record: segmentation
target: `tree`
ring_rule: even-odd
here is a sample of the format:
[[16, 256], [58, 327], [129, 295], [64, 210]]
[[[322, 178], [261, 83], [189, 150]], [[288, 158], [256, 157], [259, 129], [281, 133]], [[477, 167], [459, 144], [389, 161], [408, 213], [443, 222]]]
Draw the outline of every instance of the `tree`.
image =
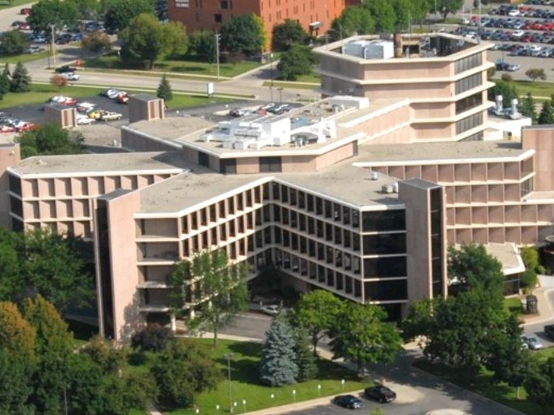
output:
[[413, 16], [413, 9], [412, 0], [393, 0], [392, 5], [394, 13], [395, 18], [394, 23], [394, 31], [405, 31], [410, 29]]
[[[450, 14], [454, 14], [461, 9], [464, 3], [464, 0], [437, 0], [436, 5], [436, 10], [441, 14], [444, 20]], [[436, 4], [432, 4], [434, 9], [435, 5]]]
[[25, 53], [29, 47], [29, 42], [25, 34], [18, 30], [11, 30], [1, 35], [0, 42], [0, 54], [6, 56], [19, 55]]
[[153, 15], [154, 13], [152, 2], [148, 0], [108, 0], [105, 7], [104, 26], [108, 34], [114, 34], [128, 27], [133, 19], [142, 14], [148, 14]]
[[297, 45], [293, 45], [287, 52], [283, 52], [277, 67], [280, 72], [280, 75], [282, 79], [294, 81], [298, 76], [310, 74], [312, 71], [313, 66], [315, 62], [315, 57], [309, 47]]
[[211, 31], [201, 30], [197, 30], [190, 34], [189, 43], [190, 41], [190, 51], [191, 51], [206, 62], [213, 63], [216, 61], [217, 46], [216, 44], [215, 33]]
[[301, 382], [313, 379], [317, 376], [318, 371], [317, 360], [311, 349], [311, 345], [309, 336], [306, 330], [302, 327], [298, 327], [293, 329], [293, 335], [294, 345], [293, 350], [296, 356], [294, 361], [298, 368], [298, 374], [296, 380]]
[[3, 71], [0, 75], [0, 100], [4, 98], [2, 97], [7, 94], [9, 92], [10, 88], [10, 79], [8, 75], [4, 72]]
[[23, 158], [41, 154], [48, 155], [61, 155], [78, 154], [83, 153], [85, 148], [83, 145], [84, 138], [82, 134], [69, 131], [53, 123], [48, 123], [38, 128], [25, 132], [15, 140], [21, 145]]
[[[539, 263], [539, 255], [538, 250], [534, 247], [521, 247], [520, 252], [521, 256], [526, 269], [520, 279], [521, 286], [526, 290], [532, 290], [536, 286], [537, 282], [537, 274], [544, 274], [545, 270], [543, 266]], [[546, 101], [543, 105], [549, 104], [549, 101]], [[550, 106], [551, 117], [552, 115], [552, 107]], [[541, 117], [543, 113], [541, 110]]]
[[551, 100], [548, 100], [543, 103], [538, 119], [538, 124], [554, 124], [554, 111]]
[[121, 375], [111, 375], [105, 383], [102, 389], [106, 407], [102, 414], [117, 415], [126, 415], [130, 413], [132, 409], [139, 409], [144, 411], [154, 399], [156, 391], [156, 386], [151, 376], [149, 375], [133, 373], [124, 373]]
[[51, 31], [50, 26], [54, 25], [55, 29], [61, 30], [64, 25], [70, 26], [76, 23], [77, 20], [80, 15], [80, 12], [75, 1], [49, 0], [40, 0], [32, 6], [31, 13], [27, 18], [27, 19], [34, 33], [45, 32], [50, 35]]
[[222, 376], [219, 369], [207, 353], [205, 349], [196, 343], [184, 340], [170, 342], [167, 348], [155, 357], [151, 370], [152, 375], [158, 387], [158, 401], [163, 403], [170, 408], [175, 407], [187, 407], [194, 403], [196, 395], [206, 390], [215, 389]]
[[272, 49], [277, 51], [288, 50], [294, 44], [304, 44], [310, 35], [306, 32], [298, 21], [286, 18], [283, 23], [278, 24], [273, 27], [272, 36]]
[[[501, 75], [501, 80], [505, 82], [513, 82], [513, 77], [512, 75], [508, 73], [505, 73]], [[493, 69], [495, 68], [490, 68]]]
[[68, 388], [66, 392], [68, 399], [68, 409], [70, 414], [95, 415], [107, 414], [106, 399], [104, 395], [105, 381], [106, 377], [99, 365], [93, 361], [89, 355], [81, 352], [71, 355], [68, 376]]
[[299, 374], [299, 369], [296, 363], [296, 355], [294, 349], [295, 343], [293, 335], [293, 331], [283, 316], [277, 316], [272, 322], [265, 335], [265, 340], [262, 347], [262, 353], [260, 363], [260, 380], [265, 384], [271, 386], [282, 386], [295, 383], [296, 379]]
[[118, 374], [125, 366], [127, 359], [127, 349], [114, 346], [111, 342], [100, 336], [95, 336], [80, 349], [81, 354], [89, 356], [92, 362], [98, 365], [103, 374]]
[[193, 259], [189, 262], [190, 266], [178, 266], [175, 271], [182, 272], [190, 272], [189, 275], [182, 276], [184, 281], [190, 281], [190, 278], [197, 278], [198, 281], [193, 288], [188, 282], [186, 287], [181, 287], [184, 293], [187, 289], [197, 291], [196, 298], [199, 303], [199, 315], [190, 323], [194, 330], [203, 331], [208, 330], [214, 334], [214, 345], [217, 345], [218, 331], [233, 322], [239, 312], [243, 311], [247, 306], [247, 293], [246, 278], [248, 270], [246, 263], [230, 264], [226, 251], [221, 249], [210, 251], [204, 251], [195, 255]]
[[0, 339], [3, 339], [0, 343], [0, 350], [6, 352], [8, 357], [18, 355], [29, 361], [35, 361], [35, 352], [36, 330], [23, 317], [14, 303], [10, 302], [0, 302]]
[[151, 351], [158, 352], [164, 350], [169, 342], [173, 340], [174, 336], [173, 332], [169, 329], [156, 324], [150, 324], [142, 330], [134, 334], [131, 341], [132, 347], [144, 351]]
[[536, 109], [535, 102], [530, 92], [528, 92], [525, 97], [522, 98], [520, 104], [519, 102], [518, 108], [519, 112], [524, 116], [531, 118], [533, 124], [537, 123], [537, 114]]
[[73, 3], [78, 11], [78, 15], [80, 19], [87, 20], [97, 20], [100, 18], [101, 6], [101, 2], [97, 0], [65, 0], [66, 3]]
[[231, 17], [223, 26], [221, 30], [221, 44], [223, 49], [233, 53], [242, 53], [249, 56], [259, 53], [264, 49], [267, 40], [262, 20], [253, 13], [251, 14], [245, 14]]
[[464, 244], [459, 248], [453, 247], [449, 247], [448, 252], [448, 277], [451, 283], [452, 293], [468, 291], [474, 289], [489, 293], [496, 305], [501, 304], [503, 300], [502, 292], [504, 279], [501, 263], [495, 258], [488, 254], [484, 246], [475, 244]]
[[17, 294], [24, 291], [25, 285], [22, 280], [20, 271], [19, 251], [23, 243], [23, 239], [21, 234], [9, 231], [1, 226], [0, 229], [0, 301], [17, 301]]
[[375, 23], [375, 31], [379, 33], [393, 33], [395, 29], [396, 18], [395, 11], [392, 3], [388, 1], [372, 1], [368, 3], [364, 3], [364, 7], [367, 7], [372, 16]]
[[34, 393], [31, 400], [37, 408], [38, 412], [44, 414], [57, 414], [62, 413], [64, 406], [64, 398], [69, 380], [68, 375], [70, 368], [70, 358], [73, 353], [73, 336], [68, 330], [67, 324], [63, 321], [53, 305], [39, 295], [34, 300], [27, 298], [24, 303], [24, 317], [37, 332], [35, 347], [35, 351], [38, 361], [37, 371], [33, 380]]
[[527, 392], [527, 396], [529, 400], [545, 407], [551, 407], [554, 403], [554, 388], [551, 386], [554, 385], [554, 357], [549, 357], [546, 361], [539, 364], [533, 364], [524, 383]]
[[355, 33], [360, 34], [366, 34], [373, 33], [375, 29], [375, 21], [368, 8], [360, 6], [345, 7], [340, 16], [332, 21], [330, 35], [333, 41], [337, 40], [341, 37], [345, 38], [354, 35]]
[[27, 70], [21, 62], [18, 62], [13, 72], [10, 84], [10, 91], [18, 93], [25, 92], [29, 92], [30, 90], [31, 78]]
[[174, 53], [185, 53], [188, 42], [186, 34], [182, 25], [170, 24], [165, 25], [156, 19], [153, 15], [144, 13], [133, 18], [129, 23], [128, 27], [121, 31], [119, 37], [122, 43], [121, 53], [122, 61], [128, 65], [137, 65], [142, 63], [146, 63], [146, 67], [150, 70], [153, 66], [155, 61], [161, 57], [168, 56]]
[[524, 74], [534, 82], [538, 79], [542, 80], [542, 81], [546, 80], [546, 76], [545, 72], [543, 68], [529, 68]]
[[317, 347], [320, 340], [325, 337], [336, 322], [338, 317], [341, 313], [343, 306], [343, 302], [328, 291], [322, 290], [316, 290], [302, 295], [293, 312], [292, 317], [293, 324], [297, 327], [301, 327], [306, 330], [311, 339], [311, 343], [313, 348], [313, 354], [317, 355]]
[[0, 413], [5, 414], [34, 415], [34, 408], [29, 401], [32, 391], [31, 381], [34, 368], [33, 364], [18, 354], [12, 354], [1, 348], [0, 349], [0, 389], [2, 392], [2, 398], [0, 401]]
[[359, 374], [364, 364], [372, 363], [388, 363], [393, 361], [401, 349], [402, 341], [399, 333], [393, 325], [385, 322], [386, 314], [379, 306], [368, 304], [363, 305], [352, 302], [347, 302], [340, 312], [330, 333], [332, 339], [330, 343], [334, 359], [341, 358], [356, 364]]
[[411, 10], [413, 20], [421, 26], [427, 17], [429, 12], [431, 9], [431, 3], [434, 8], [434, 1], [430, 0], [411, 0], [412, 7]]
[[515, 87], [512, 83], [501, 80], [496, 80], [494, 88], [489, 88], [488, 99], [494, 102], [497, 96], [503, 96], [503, 104], [504, 108], [510, 107], [513, 99], [518, 99], [519, 95]]
[[172, 100], [173, 96], [172, 89], [170, 84], [165, 73], [164, 73], [161, 80], [157, 90], [157, 97], [164, 99], [165, 102]]
[[68, 85], [68, 79], [58, 74], [54, 75], [50, 78], [50, 83], [54, 86], [59, 88], [60, 90]]
[[91, 52], [96, 53], [101, 53], [107, 51], [111, 49], [111, 42], [109, 36], [105, 33], [99, 30], [96, 30], [91, 33], [83, 38], [82, 43], [82, 47]]

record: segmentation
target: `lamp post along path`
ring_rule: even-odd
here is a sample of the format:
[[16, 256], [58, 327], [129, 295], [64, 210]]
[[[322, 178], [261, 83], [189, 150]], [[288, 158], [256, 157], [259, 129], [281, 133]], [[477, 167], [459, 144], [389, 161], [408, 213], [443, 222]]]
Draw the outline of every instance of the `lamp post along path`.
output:
[[231, 372], [231, 359], [233, 355], [231, 354], [227, 354], [224, 356], [227, 360], [228, 377], [229, 389], [229, 404], [230, 412], [233, 413], [234, 409], [234, 407], [232, 397], [232, 393]]

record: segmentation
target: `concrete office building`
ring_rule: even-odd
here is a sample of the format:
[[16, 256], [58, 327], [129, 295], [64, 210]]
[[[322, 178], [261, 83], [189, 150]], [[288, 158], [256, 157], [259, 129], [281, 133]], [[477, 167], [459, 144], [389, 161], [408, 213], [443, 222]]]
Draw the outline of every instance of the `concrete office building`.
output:
[[[305, 292], [320, 287], [352, 301], [378, 303], [395, 319], [406, 313], [409, 304], [420, 299], [447, 295], [446, 246], [470, 241], [484, 244], [503, 262], [506, 276], [522, 271], [515, 246], [538, 243], [551, 233], [554, 214], [554, 185], [551, 171], [554, 134], [551, 128], [529, 127], [511, 141], [456, 141], [447, 127], [445, 136], [426, 141], [421, 137], [420, 120], [413, 98], [401, 96], [371, 99], [364, 96], [335, 96], [295, 109], [284, 115], [255, 114], [219, 122], [192, 117], [159, 117], [135, 122], [121, 128], [121, 145], [128, 153], [77, 156], [41, 156], [19, 161], [17, 144], [0, 146], [3, 173], [0, 177], [1, 201], [10, 200], [1, 219], [16, 229], [46, 227], [81, 235], [94, 243], [99, 294], [99, 321], [104, 334], [122, 341], [149, 319], [168, 315], [170, 286], [167, 279], [176, 261], [215, 247], [225, 248], [233, 261], [248, 261], [252, 278], [269, 263], [278, 266], [287, 276], [283, 282]], [[506, 289], [517, 289], [517, 277], [509, 276]], [[474, 43], [475, 53], [482, 53], [489, 46]], [[492, 128], [490, 119], [478, 131]], [[471, 47], [456, 57], [465, 59]], [[147, 98], [129, 102], [141, 106]], [[192, 301], [185, 306], [192, 311], [196, 305]], [[478, 65], [484, 72], [488, 64]]]

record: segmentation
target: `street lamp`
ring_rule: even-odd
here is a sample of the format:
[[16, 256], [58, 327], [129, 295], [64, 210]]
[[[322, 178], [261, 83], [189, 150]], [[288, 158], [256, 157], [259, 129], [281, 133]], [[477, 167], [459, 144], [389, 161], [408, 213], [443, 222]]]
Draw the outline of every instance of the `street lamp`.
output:
[[268, 55], [268, 56], [270, 63], [270, 101], [273, 102], [273, 88], [274, 84], [273, 77], [273, 54], [270, 52]]
[[221, 79], [220, 78], [220, 39], [221, 35], [217, 33], [215, 34], [216, 50], [216, 62], [217, 80]]
[[244, 400], [242, 401], [243, 407], [243, 412], [246, 413], [246, 400]]
[[281, 87], [278, 88], [279, 94], [279, 102], [281, 105], [282, 101], [282, 94], [283, 88]]
[[230, 412], [233, 413], [232, 391], [231, 374], [231, 359], [233, 356], [233, 354], [229, 353], [224, 355], [224, 356], [227, 360], [228, 375], [229, 391], [229, 402]]
[[49, 24], [48, 27], [50, 29], [51, 33], [51, 47], [52, 59], [53, 67], [56, 67], [55, 48], [55, 25], [53, 24]]

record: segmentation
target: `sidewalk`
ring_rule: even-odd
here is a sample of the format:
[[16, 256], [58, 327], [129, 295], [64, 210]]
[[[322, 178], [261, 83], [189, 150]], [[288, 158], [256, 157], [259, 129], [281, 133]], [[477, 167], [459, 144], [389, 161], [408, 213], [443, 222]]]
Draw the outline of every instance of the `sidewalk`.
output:
[[536, 324], [552, 320], [554, 317], [553, 305], [549, 302], [548, 294], [554, 291], [554, 277], [539, 275], [540, 288], [533, 290], [533, 295], [537, 296], [538, 313], [535, 315], [523, 316], [523, 325], [527, 325]]

